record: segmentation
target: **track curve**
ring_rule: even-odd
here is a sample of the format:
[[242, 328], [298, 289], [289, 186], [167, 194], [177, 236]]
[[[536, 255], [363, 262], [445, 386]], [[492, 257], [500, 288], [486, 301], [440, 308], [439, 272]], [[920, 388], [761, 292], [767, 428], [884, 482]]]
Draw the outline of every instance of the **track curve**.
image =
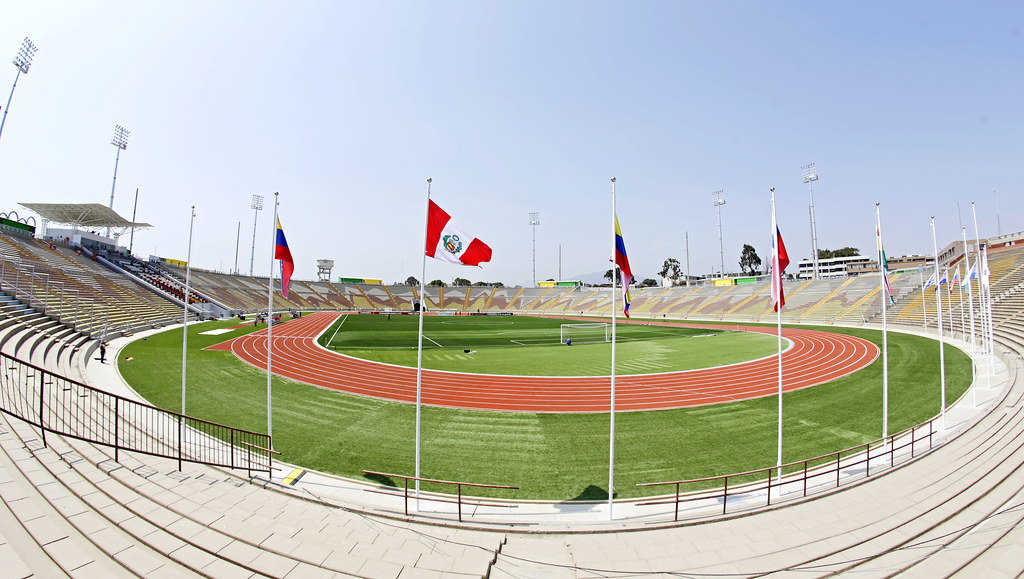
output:
[[[424, 369], [422, 376], [422, 403], [442, 407], [515, 412], [609, 412], [610, 380], [600, 377], [540, 377], [469, 374]], [[272, 369], [275, 374], [304, 383], [360, 395], [405, 402], [415, 402], [416, 369], [373, 362], [329, 351], [316, 344], [316, 339], [341, 313], [320, 311], [274, 327], [273, 336]], [[616, 376], [616, 411], [656, 410], [715, 404], [772, 395], [778, 392], [777, 357], [772, 357], [722, 367], [656, 374]], [[783, 391], [797, 390], [827, 382], [862, 369], [874, 361], [880, 353], [877, 345], [860, 338], [825, 331], [784, 328], [781, 334], [792, 344], [782, 355]], [[262, 330], [218, 344], [209, 349], [228, 350], [245, 362], [266, 370], [267, 330]], [[759, 326], [737, 326], [741, 330], [774, 335], [776, 328]], [[714, 325], [663, 323], [696, 327], [722, 328]]]

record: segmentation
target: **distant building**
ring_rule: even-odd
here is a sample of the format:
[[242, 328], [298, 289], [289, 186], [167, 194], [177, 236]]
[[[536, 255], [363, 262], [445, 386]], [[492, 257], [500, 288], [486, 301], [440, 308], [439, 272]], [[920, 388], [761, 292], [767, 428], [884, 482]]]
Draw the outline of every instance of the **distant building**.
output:
[[[887, 257], [889, 270], [894, 271], [909, 270], [931, 265], [933, 261], [930, 257], [914, 254], [900, 257]], [[877, 273], [879, 269], [877, 260], [872, 260], [863, 263], [859, 263], [848, 268], [848, 275], [853, 276], [872, 273]]]
[[[824, 278], [846, 277], [850, 275], [856, 275], [856, 273], [851, 273], [851, 270], [857, 271], [867, 264], [871, 263], [870, 258], [863, 256], [851, 256], [847, 257], [842, 257], [822, 259], [818, 259], [819, 277]], [[798, 271], [797, 278], [803, 280], [812, 279], [814, 267], [813, 262], [809, 259], [805, 259], [798, 262]], [[874, 270], [877, 271], [877, 263]]]

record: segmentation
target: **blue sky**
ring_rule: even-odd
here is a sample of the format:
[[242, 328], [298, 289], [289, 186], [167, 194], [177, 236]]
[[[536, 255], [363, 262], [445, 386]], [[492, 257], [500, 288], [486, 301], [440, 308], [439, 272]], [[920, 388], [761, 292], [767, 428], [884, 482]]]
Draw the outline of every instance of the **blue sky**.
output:
[[[12, 4], [0, 22], [0, 52], [14, 56], [26, 35], [40, 48], [29, 73], [20, 77], [0, 143], [0, 210], [28, 214], [17, 202], [108, 202], [116, 150], [109, 143], [116, 123], [133, 131], [119, 164], [114, 209], [130, 219], [135, 188], [139, 188], [138, 219], [156, 227], [135, 234], [135, 253], [185, 259], [191, 205], [196, 205], [193, 264], [224, 271], [233, 270], [240, 222], [238, 269], [248, 273], [253, 236], [252, 194], [266, 195], [266, 209], [258, 214], [254, 270], [262, 276], [269, 270], [273, 192], [280, 192], [281, 218], [300, 278], [314, 279], [316, 258], [335, 259], [334, 276], [372, 277], [391, 282], [420, 275], [427, 178], [431, 177], [433, 199], [494, 249], [494, 259], [480, 270], [429, 261], [426, 276], [532, 284], [532, 235], [527, 213], [538, 211], [536, 278], [557, 278], [560, 244], [563, 279], [607, 269], [612, 244], [610, 178], [617, 177], [618, 213], [633, 271], [639, 277], [653, 277], [667, 256], [685, 261], [684, 235], [689, 234], [691, 272], [706, 273], [719, 267], [718, 221], [710, 193], [725, 190], [722, 214], [726, 270], [735, 271], [743, 243], [753, 244], [764, 260], [770, 251], [769, 187], [776, 187], [779, 224], [792, 258], [810, 257], [809, 195], [799, 167], [814, 161], [819, 175], [814, 194], [819, 248], [873, 248], [875, 201], [880, 201], [887, 254], [931, 253], [929, 218], [935, 215], [940, 247], [959, 237], [957, 202], [968, 225], [974, 200], [982, 237], [997, 234], [996, 193], [1002, 234], [1024, 229], [1022, 75], [1024, 7], [1008, 2], [701, 2], [91, 2], [40, 1]], [[17, 69], [0, 66], [0, 89], [7, 93]]]

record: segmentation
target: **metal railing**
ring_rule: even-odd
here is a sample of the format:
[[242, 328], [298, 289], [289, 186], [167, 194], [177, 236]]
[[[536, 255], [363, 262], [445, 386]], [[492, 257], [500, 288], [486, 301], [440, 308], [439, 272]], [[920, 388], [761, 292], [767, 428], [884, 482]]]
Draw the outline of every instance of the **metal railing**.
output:
[[409, 516], [409, 481], [416, 481], [457, 486], [457, 493], [455, 498], [446, 498], [442, 496], [432, 495], [426, 500], [443, 503], [456, 503], [458, 507], [458, 521], [463, 522], [462, 505], [507, 508], [516, 508], [515, 504], [491, 503], [477, 501], [467, 502], [463, 500], [462, 487], [519, 490], [517, 486], [494, 485], [432, 479], [366, 470], [362, 474], [382, 477], [402, 479], [404, 483], [404, 489], [400, 491], [396, 486], [394, 491], [383, 489], [373, 489], [369, 492], [375, 492], [392, 496], [401, 496], [404, 500], [404, 515]]
[[[723, 516], [728, 512], [729, 498], [740, 495], [749, 496], [764, 491], [766, 507], [771, 505], [773, 489], [802, 483], [802, 497], [807, 497], [809, 481], [824, 487], [823, 480], [834, 481], [834, 486], [828, 481], [827, 489], [838, 488], [842, 483], [841, 475], [844, 470], [848, 472], [858, 467], [863, 467], [864, 477], [871, 477], [871, 461], [886, 457], [890, 468], [896, 464], [897, 456], [909, 460], [915, 457], [917, 443], [927, 442], [927, 450], [933, 449], [934, 418], [928, 421], [887, 437], [831, 453], [786, 464], [738, 473], [695, 479], [637, 484], [638, 487], [675, 486], [674, 496], [636, 504], [640, 505], [655, 505], [674, 504], [674, 521], [678, 521], [680, 504], [710, 499], [721, 500]], [[702, 487], [698, 490], [684, 491], [685, 487]], [[743, 506], [749, 506], [751, 501], [744, 501]], [[848, 476], [847, 481], [857, 477]], [[730, 488], [730, 479], [735, 484]]]
[[0, 354], [0, 411], [39, 428], [44, 446], [48, 432], [114, 448], [116, 462], [122, 450], [177, 460], [179, 471], [183, 462], [187, 462], [270, 473], [272, 469], [272, 448], [270, 435], [240, 429], [165, 410], [95, 388], [44, 369], [5, 354]]

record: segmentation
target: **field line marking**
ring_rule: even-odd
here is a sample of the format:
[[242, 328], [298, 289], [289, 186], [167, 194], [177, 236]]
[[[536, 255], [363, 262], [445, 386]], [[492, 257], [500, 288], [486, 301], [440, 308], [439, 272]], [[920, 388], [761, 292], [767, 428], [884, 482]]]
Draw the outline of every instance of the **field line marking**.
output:
[[331, 339], [328, 343], [328, 348], [333, 342], [334, 338], [340, 329], [343, 324], [344, 324], [348, 317], [347, 313], [342, 319], [337, 328]]
[[523, 343], [515, 340], [510, 340], [510, 342], [519, 345], [524, 346], [527, 345]]
[[441, 348], [445, 347], [443, 346], [434, 340], [430, 338], [424, 334], [423, 337], [436, 345], [440, 348]]

